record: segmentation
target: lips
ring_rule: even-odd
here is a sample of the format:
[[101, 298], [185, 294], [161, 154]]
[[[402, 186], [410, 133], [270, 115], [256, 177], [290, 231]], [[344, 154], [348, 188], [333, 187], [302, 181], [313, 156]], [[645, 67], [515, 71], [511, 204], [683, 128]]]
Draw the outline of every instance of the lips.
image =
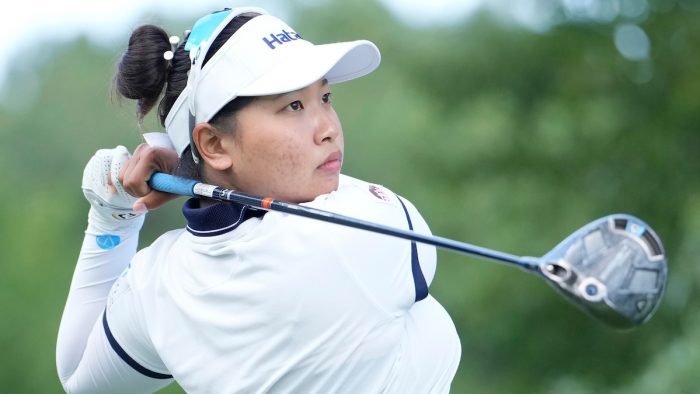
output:
[[332, 153], [326, 158], [322, 164], [318, 166], [318, 169], [331, 172], [339, 172], [342, 165], [342, 153], [339, 151], [337, 151]]

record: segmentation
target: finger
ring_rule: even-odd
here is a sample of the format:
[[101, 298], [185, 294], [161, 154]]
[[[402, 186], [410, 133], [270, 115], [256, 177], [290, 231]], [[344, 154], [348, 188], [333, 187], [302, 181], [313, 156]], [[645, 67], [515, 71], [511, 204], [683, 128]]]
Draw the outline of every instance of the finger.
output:
[[[147, 183], [154, 172], [161, 172], [170, 173], [176, 168], [178, 160], [177, 154], [174, 150], [165, 148], [153, 147], [146, 144], [141, 144], [135, 149], [131, 159], [124, 166], [120, 173], [120, 177], [123, 187], [129, 194], [140, 197], [147, 195], [153, 191]], [[154, 200], [157, 207], [164, 201], [168, 200], [161, 197]]]
[[86, 165], [84, 171], [81, 185], [83, 189], [89, 189], [94, 191], [102, 198], [107, 199], [111, 195], [116, 194], [116, 188], [113, 187], [110, 176], [111, 171], [112, 149], [100, 149], [95, 152]]
[[153, 149], [145, 144], [140, 144], [134, 152], [134, 154], [128, 164], [124, 169], [122, 178], [124, 187], [130, 194], [141, 197], [151, 192], [151, 189], [146, 182], [150, 177], [153, 171], [151, 161], [153, 160], [150, 153], [147, 153]]
[[140, 192], [146, 191], [150, 192], [151, 190], [147, 182], [155, 172], [172, 173], [176, 167], [178, 160], [176, 152], [172, 150], [164, 148], [155, 148], [150, 147], [140, 150], [139, 160], [136, 164], [131, 174], [134, 178], [135, 188], [139, 188]]
[[110, 193], [115, 194], [117, 193], [117, 190], [112, 181], [112, 179], [111, 174], [107, 174], [107, 182], [108, 188]]
[[125, 189], [125, 190], [129, 191], [129, 183], [127, 179], [132, 169], [136, 164], [139, 160], [140, 156], [135, 153], [126, 163], [124, 163], [118, 175], [119, 180]]
[[154, 148], [154, 150], [157, 154], [158, 166], [157, 164], [156, 170], [160, 172], [164, 172], [169, 174], [173, 173], [176, 168], [179, 161], [179, 158], [176, 151], [171, 149], [163, 148]]
[[153, 191], [141, 197], [134, 203], [133, 208], [135, 212], [142, 212], [145, 210], [152, 210], [158, 208], [162, 206], [168, 202], [174, 200], [179, 196], [154, 190]]
[[116, 189], [118, 193], [124, 195], [126, 198], [128, 193], [124, 188], [119, 178], [119, 174], [121, 173], [123, 168], [130, 158], [130, 155], [127, 149], [123, 146], [120, 145], [113, 149], [111, 158], [110, 173], [110, 177], [108, 181]]

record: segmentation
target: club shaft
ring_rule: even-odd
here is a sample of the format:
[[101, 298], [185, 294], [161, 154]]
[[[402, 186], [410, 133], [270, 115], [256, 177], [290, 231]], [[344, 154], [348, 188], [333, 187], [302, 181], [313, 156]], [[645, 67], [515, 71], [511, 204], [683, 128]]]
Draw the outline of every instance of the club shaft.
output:
[[369, 231], [431, 245], [449, 250], [517, 266], [529, 271], [535, 271], [536, 263], [532, 258], [522, 257], [441, 237], [417, 233], [413, 231], [391, 227], [301, 205], [284, 202], [264, 197], [260, 197], [163, 173], [154, 173], [148, 183], [153, 189], [178, 195], [207, 197], [222, 201], [234, 202], [256, 208], [260, 208], [271, 211], [276, 211]]

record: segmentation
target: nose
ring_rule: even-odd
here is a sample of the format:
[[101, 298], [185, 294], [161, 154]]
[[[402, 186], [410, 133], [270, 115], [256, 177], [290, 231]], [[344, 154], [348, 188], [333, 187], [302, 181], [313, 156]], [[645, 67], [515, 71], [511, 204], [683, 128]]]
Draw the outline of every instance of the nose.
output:
[[338, 118], [335, 112], [332, 108], [320, 108], [316, 117], [314, 139], [315, 143], [320, 145], [326, 142], [334, 142], [342, 132], [342, 129]]

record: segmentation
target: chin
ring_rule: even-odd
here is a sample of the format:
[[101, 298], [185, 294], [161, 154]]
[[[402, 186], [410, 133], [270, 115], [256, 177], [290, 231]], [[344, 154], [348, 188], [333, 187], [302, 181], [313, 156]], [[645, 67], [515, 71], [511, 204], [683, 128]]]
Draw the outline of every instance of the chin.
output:
[[311, 192], [303, 195], [299, 198], [297, 202], [308, 202], [312, 201], [321, 195], [328, 194], [332, 192], [337, 190], [339, 185], [339, 178], [337, 175], [334, 179], [316, 183], [311, 187], [307, 189]]
[[337, 190], [339, 185], [339, 175], [335, 175], [332, 179], [324, 184], [327, 187], [325, 187], [323, 192], [318, 194], [326, 194]]

